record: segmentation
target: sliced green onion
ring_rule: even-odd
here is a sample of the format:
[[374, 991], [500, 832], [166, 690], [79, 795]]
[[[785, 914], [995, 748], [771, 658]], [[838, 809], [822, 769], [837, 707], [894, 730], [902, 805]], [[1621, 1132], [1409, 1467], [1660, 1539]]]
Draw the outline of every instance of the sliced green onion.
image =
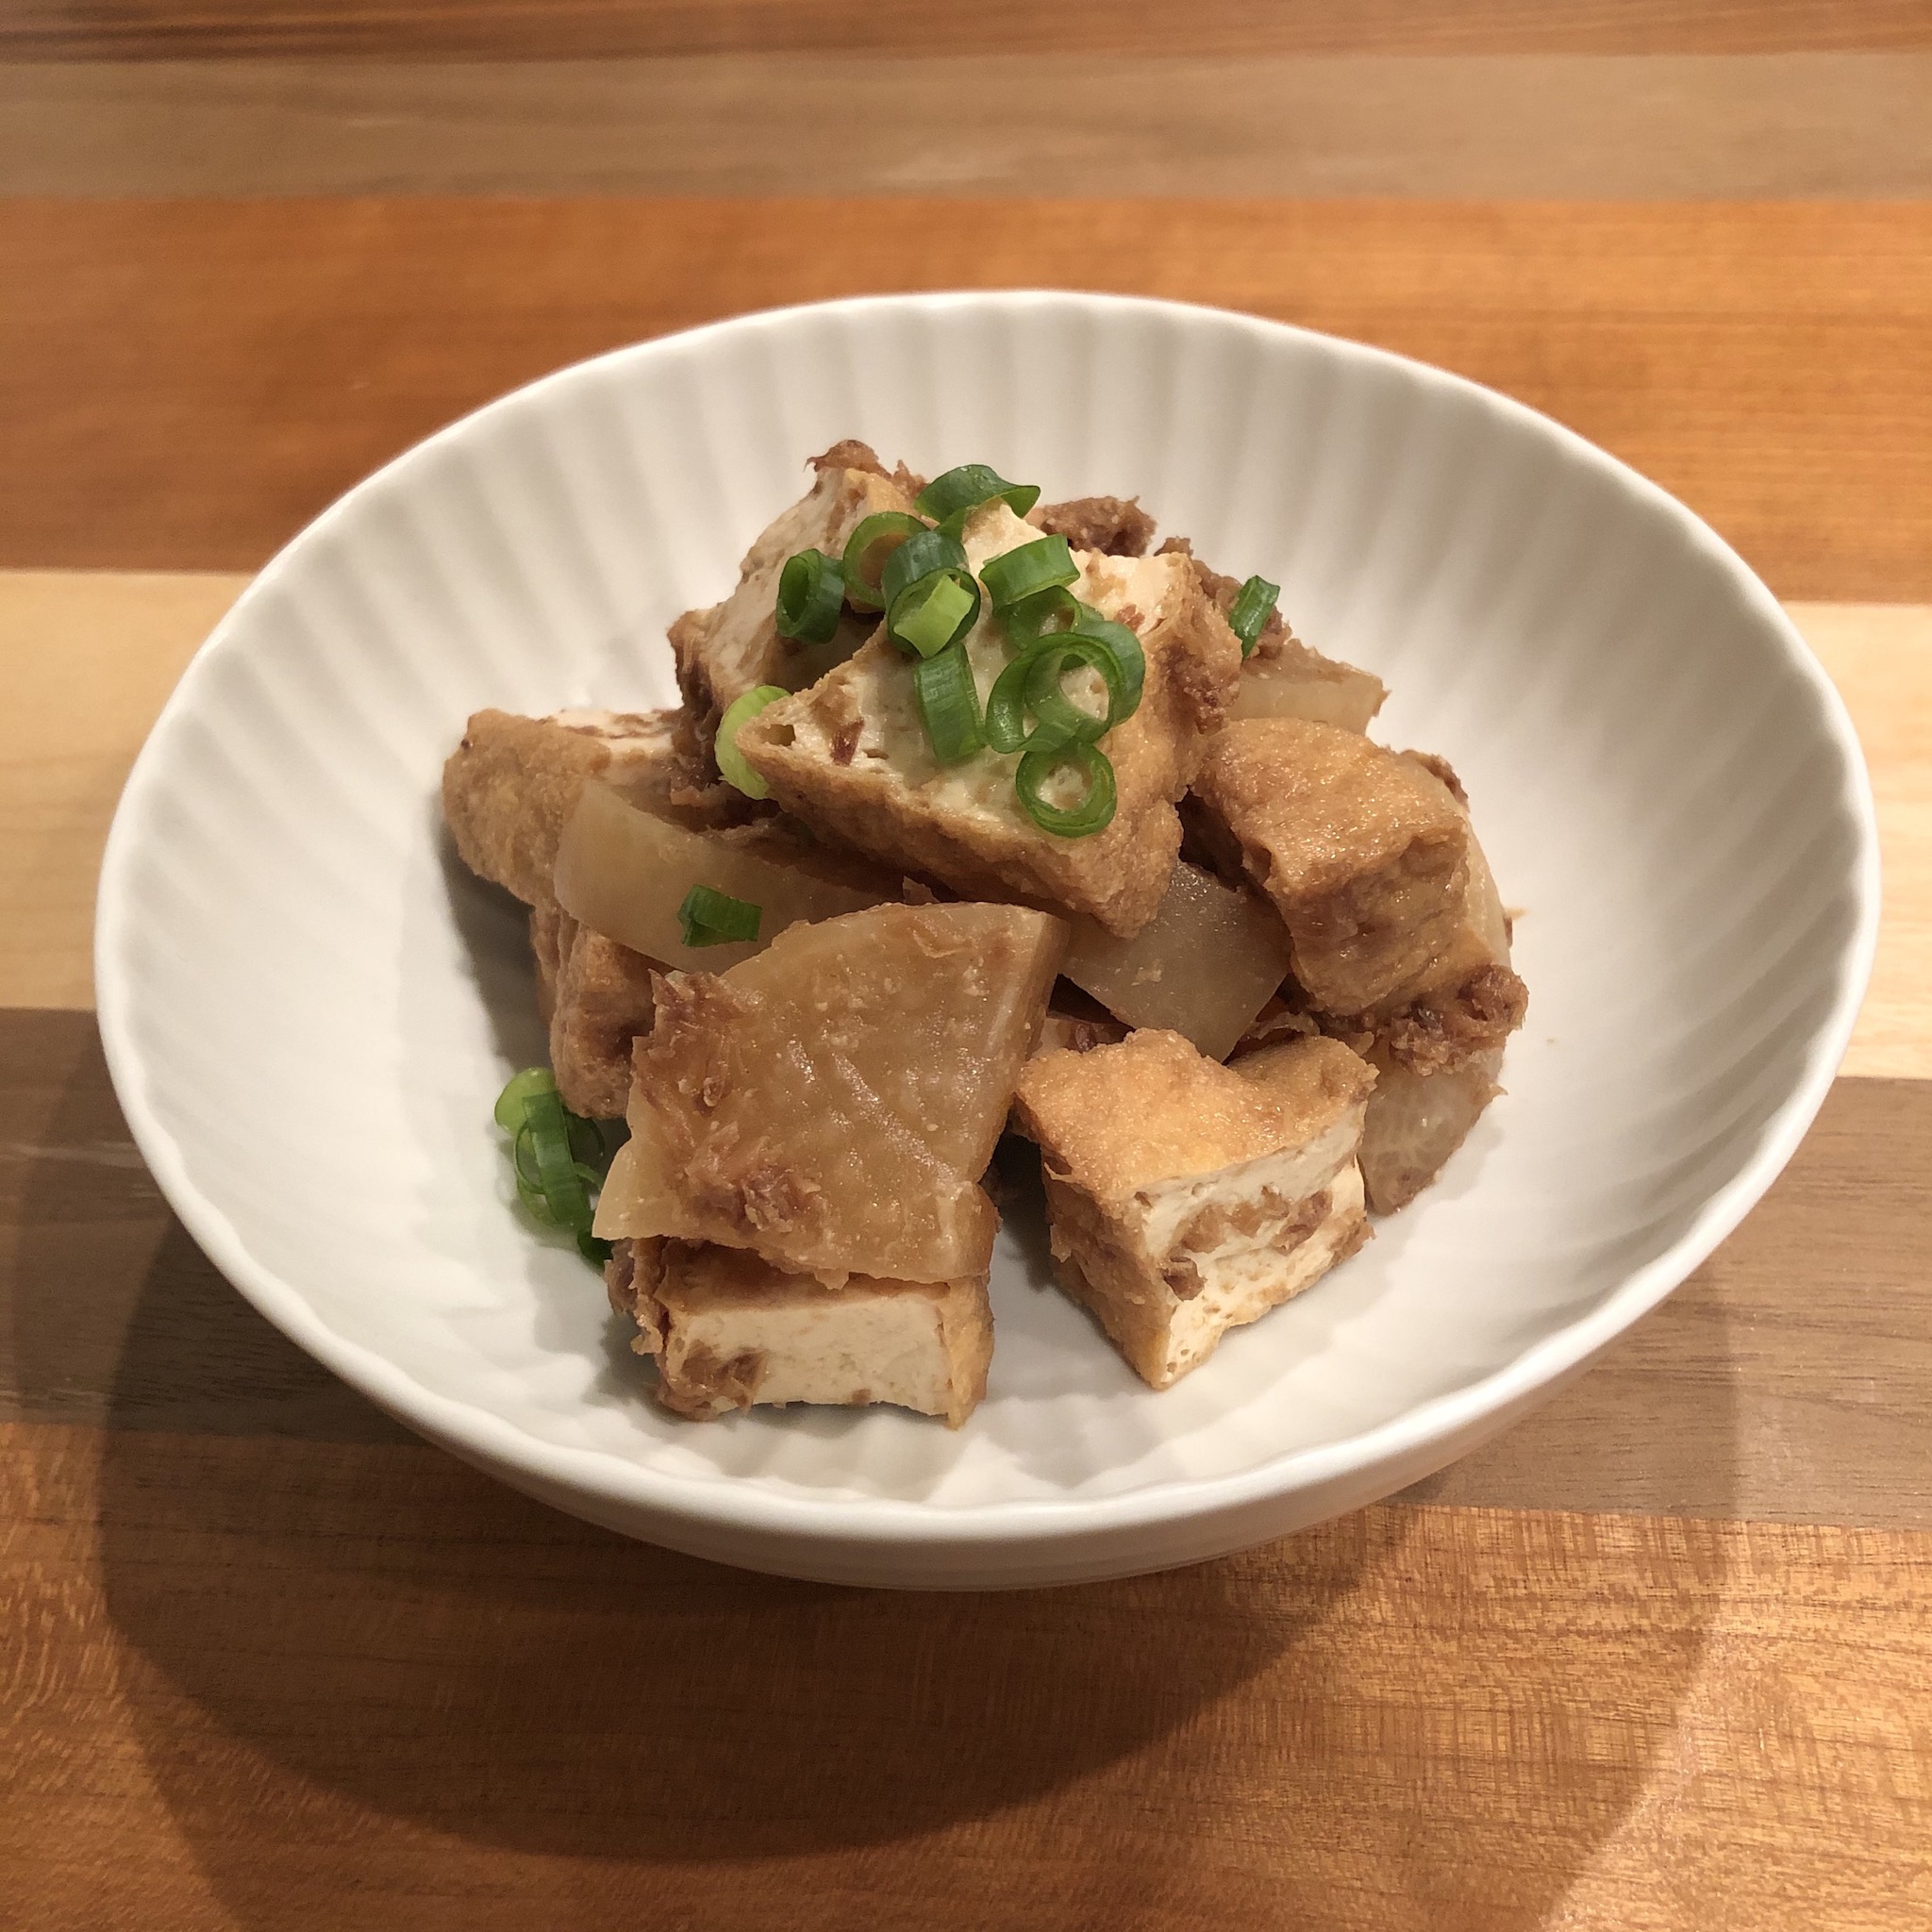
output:
[[983, 728], [986, 741], [997, 753], [1009, 754], [1023, 750], [1028, 736], [1025, 715], [1025, 687], [1034, 663], [1035, 654], [1027, 653], [1017, 657], [1001, 671], [988, 695]]
[[1038, 591], [1000, 612], [1009, 640], [1023, 653], [1032, 650], [1048, 637], [1072, 629], [1078, 624], [1085, 608], [1065, 588], [1057, 586]]
[[[1023, 660], [1028, 667], [1024, 699], [1039, 720], [1038, 741], [1095, 741], [1131, 712], [1121, 665], [1107, 641], [1076, 632]], [[1061, 682], [1066, 673], [1084, 665], [1099, 673], [1108, 690], [1108, 710], [1102, 717], [1074, 705], [1065, 694]]]
[[537, 1093], [557, 1091], [554, 1075], [547, 1067], [530, 1067], [514, 1074], [499, 1095], [494, 1108], [494, 1120], [507, 1132], [514, 1133], [522, 1124], [527, 1101]]
[[816, 549], [808, 549], [790, 557], [781, 573], [774, 607], [774, 623], [778, 635], [806, 643], [822, 643], [830, 640], [836, 630], [845, 593], [843, 563]]
[[1070, 635], [1101, 642], [1109, 649], [1122, 670], [1123, 707], [1116, 722], [1123, 722], [1138, 708], [1144, 684], [1145, 658], [1139, 638], [1130, 627], [1107, 618], [1091, 608], [1082, 605], [1081, 615]]
[[968, 558], [957, 537], [937, 529], [921, 526], [887, 557], [880, 577], [882, 602], [889, 608], [907, 588], [938, 571], [968, 572]]
[[757, 939], [761, 922], [761, 908], [703, 885], [692, 885], [678, 910], [684, 945], [693, 948]]
[[[1062, 741], [1031, 745], [1022, 756], [1016, 773], [1016, 789], [1021, 804], [1034, 823], [1049, 833], [1069, 839], [1090, 836], [1105, 828], [1114, 817], [1117, 800], [1114, 769], [1105, 754], [1091, 742]], [[1044, 786], [1063, 764], [1079, 767], [1087, 780], [1087, 791], [1078, 805], [1063, 808], [1049, 804], [1042, 795]]]
[[883, 511], [868, 516], [855, 528], [843, 550], [841, 562], [845, 599], [856, 610], [882, 610], [886, 601], [881, 593], [879, 571], [869, 567], [875, 557], [882, 567], [887, 558], [879, 551], [889, 541], [895, 549], [900, 542], [928, 526], [920, 517], [899, 511]]
[[599, 1265], [609, 1258], [610, 1246], [592, 1236], [592, 1197], [601, 1185], [609, 1156], [598, 1124], [565, 1108], [549, 1069], [530, 1067], [513, 1075], [499, 1096], [493, 1112], [498, 1124], [511, 1135], [512, 1171], [520, 1199], [535, 1220], [572, 1230], [585, 1257]]
[[978, 711], [976, 689], [963, 642], [955, 642], [913, 667], [914, 685], [921, 715], [935, 755], [941, 763], [955, 763], [981, 749], [984, 743]]
[[1280, 586], [1257, 575], [1251, 575], [1241, 586], [1233, 603], [1227, 621], [1240, 641], [1243, 659], [1251, 653], [1269, 616], [1276, 607]]
[[720, 724], [714, 748], [719, 773], [727, 782], [752, 799], [763, 799], [769, 796], [769, 786], [745, 760], [736, 742], [739, 730], [772, 704], [791, 694], [781, 687], [764, 685], [743, 693], [726, 708]]
[[968, 633], [977, 618], [981, 603], [978, 584], [965, 570], [939, 570], [903, 588], [889, 607], [886, 627], [890, 638], [924, 658], [933, 657]]
[[980, 574], [996, 613], [1051, 588], [1067, 586], [1078, 580], [1079, 569], [1073, 561], [1067, 538], [1053, 534], [988, 559]]
[[1004, 498], [1016, 516], [1024, 517], [1036, 503], [1041, 493], [1038, 486], [1010, 484], [984, 464], [967, 464], [951, 469], [933, 480], [915, 500], [915, 508], [923, 514], [948, 526], [956, 534], [973, 510], [996, 497]]

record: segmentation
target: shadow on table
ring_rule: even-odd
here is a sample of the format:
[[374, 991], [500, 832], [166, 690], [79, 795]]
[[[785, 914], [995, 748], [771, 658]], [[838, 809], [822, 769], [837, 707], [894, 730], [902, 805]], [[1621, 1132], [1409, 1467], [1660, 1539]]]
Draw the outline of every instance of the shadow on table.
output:
[[[938, 1924], [1060, 1926], [1182, 1923], [1191, 1910], [1252, 1924], [1526, 1926], [1538, 1924], [1639, 1797], [1704, 1646], [1695, 1624], [1624, 1633], [1628, 1678], [1607, 1677], [1595, 1652], [1518, 1675], [1507, 1647], [1537, 1629], [1494, 1614], [1522, 1581], [1506, 1537], [1441, 1543], [1447, 1519], [1401, 1508], [1371, 1511], [1233, 1559], [1151, 1578], [1066, 1591], [983, 1596], [877, 1594], [751, 1576], [632, 1543], [543, 1509], [381, 1424], [305, 1431], [259, 1414], [228, 1431], [205, 1398], [195, 1418], [157, 1415], [153, 1363], [257, 1358], [267, 1331], [171, 1223], [142, 1253], [108, 1405], [97, 1534], [108, 1613], [125, 1641], [121, 1691], [158, 1795], [237, 1924], [285, 1926], [292, 1896], [367, 1900], [373, 1923], [464, 1924], [471, 1886], [528, 1896], [528, 1924], [568, 1895], [570, 1924], [693, 1923], [769, 1909], [774, 1890], [823, 1872], [858, 1915]], [[15, 1319], [42, 1293], [83, 1291], [84, 1216], [57, 1158], [30, 1165], [16, 1204]], [[101, 1135], [98, 1065], [76, 1067], [38, 1141]], [[1444, 1722], [1499, 1730], [1489, 1783], [1466, 1780]], [[841, 1924], [834, 1899], [818, 1899], [797, 1924]], [[1717, 1386], [1700, 1403], [1699, 1439], [1709, 1441]], [[796, 1878], [757, 1877], [771, 1860], [798, 1861]]]

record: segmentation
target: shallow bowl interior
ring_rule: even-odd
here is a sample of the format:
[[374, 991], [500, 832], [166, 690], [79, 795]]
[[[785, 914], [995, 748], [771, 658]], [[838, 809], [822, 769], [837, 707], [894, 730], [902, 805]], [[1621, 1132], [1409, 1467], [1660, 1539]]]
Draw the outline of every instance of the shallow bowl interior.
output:
[[[266, 569], [184, 677], [128, 784], [103, 874], [96, 967], [101, 1022], [115, 1079], [142, 1151], [193, 1234], [264, 1314], [396, 1414], [506, 1478], [611, 1524], [731, 1560], [863, 1581], [1026, 1582], [1158, 1566], [1285, 1528], [1424, 1474], [1582, 1363], [1703, 1258], [1788, 1158], [1837, 1066], [1869, 965], [1877, 893], [1869, 789], [1841, 706], [1765, 589], [1685, 509], [1579, 439], [1477, 387], [1381, 353], [1246, 318], [1143, 301], [1021, 294], [868, 300], [752, 317], [599, 358], [524, 390], [440, 434], [351, 492]], [[666, 622], [728, 589], [747, 541], [803, 487], [806, 456], [853, 433], [927, 473], [974, 458], [1059, 496], [1129, 492], [1224, 570], [1276, 578], [1298, 633], [1391, 684], [1377, 736], [1446, 754], [1463, 776], [1516, 929], [1531, 1006], [1498, 1102], [1435, 1189], [1324, 1284], [1246, 1332], [1171, 1393], [1145, 1391], [1046, 1280], [1038, 1218], [1020, 1196], [994, 1268], [998, 1348], [989, 1400], [960, 1433], [892, 1411], [757, 1413], [699, 1428], [658, 1413], [590, 1271], [515, 1219], [490, 1104], [508, 1068], [542, 1057], [521, 918], [452, 861], [438, 826], [438, 771], [472, 709], [673, 703]]]

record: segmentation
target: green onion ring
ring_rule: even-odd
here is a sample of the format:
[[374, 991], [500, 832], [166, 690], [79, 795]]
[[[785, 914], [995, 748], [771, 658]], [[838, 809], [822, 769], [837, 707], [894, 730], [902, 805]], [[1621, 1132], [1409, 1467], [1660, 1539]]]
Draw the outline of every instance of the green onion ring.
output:
[[880, 576], [881, 599], [889, 608], [905, 590], [916, 582], [939, 571], [969, 573], [967, 555], [957, 538], [940, 530], [922, 527], [910, 535], [887, 557]]
[[980, 750], [984, 744], [974, 676], [963, 642], [956, 641], [912, 667], [915, 691], [921, 715], [935, 756], [943, 764], [956, 763]]
[[886, 632], [897, 643], [923, 658], [931, 658], [969, 633], [980, 613], [981, 599], [978, 582], [965, 569], [940, 569], [903, 587], [888, 607]]
[[1036, 592], [1000, 612], [1009, 640], [1023, 653], [1030, 651], [1050, 638], [1077, 626], [1085, 608], [1063, 587], [1057, 586]]
[[868, 575], [865, 566], [874, 549], [891, 537], [902, 541], [928, 527], [921, 518], [902, 511], [881, 511], [864, 518], [854, 530], [842, 552], [841, 565], [845, 600], [857, 610], [879, 610], [885, 607], [878, 575]]
[[[1024, 659], [1027, 667], [1025, 701], [1038, 719], [1038, 741], [1096, 741], [1129, 713], [1122, 669], [1108, 642], [1076, 632]], [[1067, 672], [1084, 664], [1100, 674], [1108, 690], [1108, 710], [1099, 717], [1074, 704], [1064, 693], [1061, 681]]]
[[724, 780], [748, 797], [761, 800], [769, 796], [769, 785], [748, 763], [737, 747], [737, 736], [741, 727], [772, 704], [791, 694], [782, 688], [764, 684], [741, 694], [724, 711], [713, 751], [719, 771]]
[[1015, 658], [1001, 672], [988, 694], [983, 729], [987, 743], [999, 754], [1010, 754], [1023, 750], [1029, 737], [1025, 721], [1025, 688], [1037, 653], [1027, 653]]
[[[1114, 817], [1117, 800], [1115, 776], [1110, 761], [1093, 743], [1076, 741], [1032, 744], [1022, 756], [1016, 774], [1016, 788], [1023, 808], [1041, 830], [1068, 839], [1090, 836], [1104, 829]], [[1064, 809], [1048, 804], [1041, 794], [1044, 786], [1062, 762], [1079, 765], [1088, 780], [1088, 792], [1077, 806]]]
[[692, 948], [754, 940], [758, 937], [761, 921], [761, 908], [697, 883], [689, 890], [678, 909], [685, 946]]
[[554, 1075], [547, 1067], [531, 1067], [515, 1074], [502, 1091], [495, 1104], [493, 1114], [496, 1124], [506, 1131], [514, 1134], [523, 1122], [527, 1102], [535, 1093], [557, 1091]]
[[816, 549], [807, 549], [789, 558], [781, 572], [774, 605], [774, 626], [779, 636], [803, 643], [821, 644], [830, 640], [837, 627], [844, 598], [843, 563]]
[[1081, 617], [1069, 635], [1102, 642], [1111, 651], [1121, 669], [1124, 693], [1123, 706], [1118, 722], [1123, 722], [1138, 708], [1145, 681], [1145, 656], [1137, 634], [1129, 627], [1107, 618], [1091, 608], [1083, 605]]
[[1044, 591], [1072, 584], [1079, 578], [1079, 568], [1074, 563], [1067, 538], [1053, 534], [987, 559], [980, 574], [996, 613]]
[[1241, 586], [1236, 596], [1227, 620], [1240, 641], [1243, 659], [1251, 653], [1269, 616], [1276, 608], [1280, 586], [1257, 575], [1251, 575]]
[[984, 464], [964, 464], [948, 471], [933, 480], [915, 500], [915, 508], [923, 514], [947, 525], [956, 535], [972, 511], [996, 497], [1003, 498], [1016, 516], [1024, 517], [1038, 500], [1041, 492], [1038, 486], [1011, 484]]
[[531, 1095], [525, 1107], [524, 1128], [531, 1141], [541, 1191], [548, 1211], [548, 1220], [573, 1230], [591, 1226], [591, 1211], [584, 1178], [571, 1148], [568, 1115], [555, 1089]]

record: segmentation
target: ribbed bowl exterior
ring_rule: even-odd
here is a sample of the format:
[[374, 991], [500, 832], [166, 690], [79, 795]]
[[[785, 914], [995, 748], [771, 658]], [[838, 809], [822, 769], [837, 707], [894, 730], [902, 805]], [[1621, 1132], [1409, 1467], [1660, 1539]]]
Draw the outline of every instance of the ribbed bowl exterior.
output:
[[[1487, 391], [1393, 356], [1247, 318], [1149, 301], [1014, 292], [865, 300], [748, 317], [570, 368], [456, 424], [349, 493], [272, 562], [192, 665], [135, 768], [110, 838], [98, 907], [97, 998], [111, 1070], [141, 1147], [191, 1231], [264, 1315], [404, 1421], [527, 1491], [627, 1532], [723, 1560], [841, 1581], [967, 1587], [1058, 1582], [1186, 1562], [1296, 1527], [1423, 1476], [1529, 1407], [1666, 1293], [1727, 1232], [1788, 1158], [1835, 1072], [1868, 974], [1879, 896], [1869, 783], [1842, 706], [1762, 584], [1690, 512], [1580, 439]], [[926, 473], [978, 458], [1058, 496], [1129, 492], [1224, 569], [1276, 578], [1298, 633], [1392, 687], [1377, 736], [1446, 754], [1463, 777], [1516, 930], [1532, 1005], [1495, 1105], [1438, 1186], [1324, 1284], [1246, 1332], [1170, 1393], [1144, 1391], [1046, 1278], [1041, 1231], [1024, 1215], [1003, 1234], [993, 1280], [998, 1345], [989, 1400], [960, 1433], [891, 1410], [761, 1412], [695, 1427], [658, 1412], [591, 1272], [516, 1219], [490, 1105], [507, 1069], [542, 1057], [522, 919], [454, 861], [439, 826], [438, 774], [470, 711], [674, 702], [666, 623], [729, 588], [748, 540], [804, 486], [803, 458], [849, 434]]]

